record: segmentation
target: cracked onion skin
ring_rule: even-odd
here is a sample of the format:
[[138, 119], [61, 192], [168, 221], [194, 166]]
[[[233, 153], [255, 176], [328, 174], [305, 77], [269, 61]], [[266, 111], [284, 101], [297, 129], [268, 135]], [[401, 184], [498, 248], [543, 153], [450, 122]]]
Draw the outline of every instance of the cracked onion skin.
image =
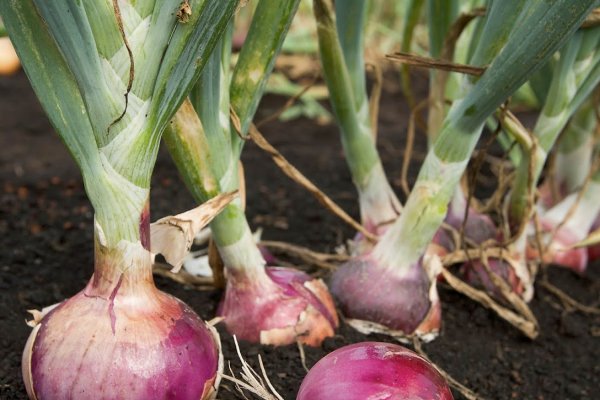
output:
[[220, 364], [220, 345], [216, 332], [203, 321], [183, 302], [159, 290], [154, 286], [150, 268], [131, 268], [125, 273], [118, 272], [118, 266], [96, 266], [96, 271], [85, 289], [48, 312], [35, 327], [28, 340], [23, 357], [23, 374], [28, 394], [31, 399], [53, 400], [118, 399], [212, 399], [216, 393], [217, 380]]
[[431, 278], [421, 262], [410, 266], [407, 271], [401, 272], [393, 268], [385, 268], [370, 252], [352, 258], [334, 272], [330, 285], [330, 289], [337, 301], [343, 314], [350, 319], [375, 323], [392, 331], [408, 335], [415, 333], [419, 336], [438, 332], [441, 324], [441, 307], [435, 285], [435, 278]]
[[442, 376], [428, 361], [415, 353], [399, 345], [379, 342], [364, 342], [349, 345], [334, 351], [318, 361], [308, 373], [302, 383], [296, 399], [301, 400], [363, 400], [367, 399], [396, 400], [453, 400], [451, 392]]
[[332, 298], [323, 282], [295, 269], [279, 267], [268, 267], [250, 276], [245, 272], [232, 269], [227, 269], [227, 287], [217, 314], [223, 317], [228, 331], [240, 339], [257, 343], [279, 346], [299, 342], [312, 346], [319, 346], [325, 338], [333, 336], [338, 324], [337, 316]]

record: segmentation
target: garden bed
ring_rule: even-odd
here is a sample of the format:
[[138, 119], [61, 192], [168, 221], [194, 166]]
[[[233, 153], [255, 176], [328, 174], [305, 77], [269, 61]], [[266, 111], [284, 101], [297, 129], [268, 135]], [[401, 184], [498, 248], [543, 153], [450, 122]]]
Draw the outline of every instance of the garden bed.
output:
[[[0, 399], [26, 399], [20, 371], [21, 353], [30, 330], [25, 324], [28, 309], [40, 308], [61, 301], [82, 289], [93, 270], [92, 209], [85, 195], [79, 171], [45, 117], [22, 71], [14, 77], [0, 79], [0, 292]], [[600, 388], [599, 316], [566, 311], [552, 294], [538, 286], [531, 307], [539, 321], [541, 333], [536, 341], [529, 340], [494, 314], [442, 284], [439, 291], [443, 306], [443, 330], [439, 339], [422, 347], [432, 360], [456, 379], [487, 399], [590, 399]], [[263, 227], [263, 239], [289, 242], [329, 253], [353, 236], [353, 231], [323, 208], [303, 190], [283, 175], [264, 152], [249, 142], [242, 156], [246, 172], [248, 216], [253, 228]], [[333, 125], [320, 126], [310, 120], [302, 119], [284, 125], [273, 121], [262, 128], [264, 134], [288, 159], [354, 217], [358, 217], [355, 193], [341, 150], [337, 128]], [[392, 76], [386, 79], [380, 111], [379, 148], [389, 177], [394, 180], [399, 176], [407, 122], [406, 105]], [[241, 342], [241, 351], [246, 360], [255, 367], [260, 353], [273, 386], [286, 399], [293, 399], [305, 374], [297, 345], [275, 348]], [[194, 205], [167, 153], [161, 151], [156, 165], [151, 196], [153, 220], [189, 209]], [[597, 304], [600, 299], [600, 273], [597, 265], [589, 267], [586, 276], [581, 277], [562, 269], [550, 269], [549, 278], [552, 283], [584, 304]], [[157, 276], [157, 286], [186, 302], [204, 319], [213, 318], [220, 296], [219, 290], [197, 291]], [[310, 367], [325, 354], [343, 345], [366, 340], [390, 340], [384, 336], [365, 336], [342, 324], [335, 337], [326, 340], [320, 349], [304, 348], [306, 364]], [[239, 373], [239, 362], [231, 336], [220, 328], [226, 363], [230, 362], [232, 371]], [[284, 103], [284, 99], [268, 96], [264, 100], [257, 119], [269, 115]], [[242, 399], [232, 383], [223, 380], [219, 399]], [[326, 277], [326, 271], [309, 266], [300, 266], [308, 271]], [[413, 154], [417, 159], [425, 154], [422, 142]], [[417, 87], [427, 86], [422, 78], [417, 78]], [[400, 194], [399, 182], [394, 181], [394, 189]]]

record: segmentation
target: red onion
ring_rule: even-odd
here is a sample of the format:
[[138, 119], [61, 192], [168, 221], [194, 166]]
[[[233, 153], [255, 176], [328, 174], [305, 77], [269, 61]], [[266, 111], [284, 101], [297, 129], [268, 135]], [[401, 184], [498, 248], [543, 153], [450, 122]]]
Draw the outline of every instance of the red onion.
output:
[[[464, 280], [474, 286], [483, 288], [490, 294], [496, 298], [503, 299], [504, 297], [501, 291], [494, 283], [483, 263], [479, 259], [474, 261], [465, 263], [461, 268], [461, 274]], [[522, 295], [524, 291], [524, 287], [522, 282], [517, 275], [514, 267], [504, 260], [490, 257], [487, 261], [490, 271], [502, 279], [507, 283], [515, 294]]]
[[303, 381], [297, 396], [297, 400], [361, 400], [372, 399], [449, 400], [453, 399], [451, 392], [442, 376], [428, 361], [415, 353], [399, 345], [379, 342], [364, 342], [346, 346], [336, 350], [318, 361], [309, 372]]
[[396, 337], [415, 333], [421, 336], [433, 339], [439, 330], [441, 323], [441, 308], [436, 287], [436, 272], [428, 272], [421, 262], [402, 269], [386, 266], [370, 252], [351, 259], [335, 271], [332, 277], [330, 289], [337, 300], [344, 315], [348, 317], [351, 325], [363, 333], [374, 332], [386, 333]]
[[151, 254], [139, 244], [121, 241], [118, 248], [109, 250], [97, 244], [96, 263], [94, 275], [84, 290], [47, 312], [35, 327], [28, 340], [23, 357], [23, 373], [28, 395], [33, 399], [209, 399], [215, 396], [219, 369], [221, 365], [219, 339], [215, 332], [181, 301], [160, 291], [154, 286], [151, 269]]
[[256, 271], [250, 275], [245, 272], [232, 269], [227, 269], [227, 285], [225, 294], [217, 315], [222, 316], [229, 332], [241, 339], [264, 344], [279, 345], [294, 343], [298, 340], [306, 345], [317, 346], [326, 338], [333, 335], [338, 322], [334, 304], [323, 282], [304, 273], [290, 268], [270, 267]]
[[[445, 220], [448, 224], [458, 231], [463, 233], [464, 239], [472, 244], [480, 245], [489, 240], [493, 240], [501, 244], [504, 235], [489, 216], [481, 213], [472, 207], [468, 207], [466, 221], [464, 216], [467, 203], [462, 191], [458, 191], [453, 200]], [[459, 271], [462, 279], [476, 287], [481, 288], [494, 297], [501, 299], [505, 298], [493, 281], [480, 259], [464, 262]], [[517, 267], [505, 260], [489, 257], [487, 261], [490, 271], [505, 281], [515, 294], [521, 295], [525, 293], [524, 283], [517, 272]], [[511, 254], [515, 264], [525, 258], [514, 248], [510, 248]]]

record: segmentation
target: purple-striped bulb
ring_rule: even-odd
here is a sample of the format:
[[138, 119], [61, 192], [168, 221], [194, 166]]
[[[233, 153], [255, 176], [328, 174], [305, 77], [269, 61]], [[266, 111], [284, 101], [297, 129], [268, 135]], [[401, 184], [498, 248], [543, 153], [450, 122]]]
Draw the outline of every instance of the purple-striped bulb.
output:
[[442, 376], [428, 361], [415, 353], [399, 345], [379, 342], [364, 342], [346, 346], [336, 350], [318, 361], [308, 373], [302, 383], [296, 399], [301, 400], [363, 400], [367, 399], [396, 400], [453, 400], [451, 392]]
[[217, 315], [224, 317], [224, 322], [229, 332], [244, 340], [273, 345], [287, 345], [298, 341], [311, 346], [318, 346], [327, 337], [333, 336], [335, 329], [338, 325], [337, 316], [332, 298], [323, 282], [295, 269], [278, 267], [268, 267], [257, 275], [249, 275], [243, 272], [228, 270], [226, 290]]
[[153, 285], [148, 253], [142, 259], [141, 266], [130, 264], [128, 269], [118, 262], [97, 263], [94, 275], [84, 290], [53, 308], [39, 320], [29, 337], [23, 356], [23, 376], [30, 399], [57, 400], [74, 399], [81, 400], [126, 399], [133, 400], [162, 399], [193, 400], [214, 398], [218, 381], [218, 373], [221, 366], [220, 345], [216, 331], [205, 323], [183, 302], [159, 290]]
[[415, 334], [430, 339], [436, 336], [441, 324], [441, 308], [436, 287], [436, 273], [430, 273], [420, 261], [404, 269], [387, 267], [370, 252], [353, 258], [338, 268], [331, 278], [330, 289], [337, 301], [343, 314], [347, 317], [350, 324], [362, 332], [373, 331], [398, 336]]

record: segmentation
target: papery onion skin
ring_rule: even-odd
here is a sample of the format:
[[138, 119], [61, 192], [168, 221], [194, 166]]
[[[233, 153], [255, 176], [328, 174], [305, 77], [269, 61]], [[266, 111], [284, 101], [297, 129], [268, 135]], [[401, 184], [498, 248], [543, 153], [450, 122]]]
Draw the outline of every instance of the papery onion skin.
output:
[[227, 277], [227, 288], [223, 299], [219, 307], [218, 315], [224, 317], [224, 322], [229, 332], [236, 335], [239, 339], [273, 345], [287, 345], [297, 341], [312, 346], [318, 346], [325, 338], [333, 336], [335, 329], [338, 325], [337, 316], [332, 298], [323, 282], [304, 273], [290, 268], [274, 267], [266, 267], [266, 274], [254, 279], [243, 272], [229, 269]]
[[[554, 232], [554, 225], [543, 220], [541, 221], [542, 229], [542, 244], [546, 246], [541, 257], [539, 249], [536, 242], [528, 244], [527, 253], [527, 260], [538, 260], [543, 256], [544, 262], [555, 265], [568, 268], [580, 274], [584, 273], [587, 267], [588, 261], [588, 249], [584, 248], [576, 248], [572, 246], [580, 240], [577, 235], [564, 226]], [[547, 235], [553, 235], [550, 243], [546, 245]]]
[[390, 400], [453, 400], [452, 395], [444, 379], [430, 363], [415, 353], [399, 345], [379, 342], [364, 342], [346, 346], [336, 350], [318, 361], [308, 373], [302, 383], [296, 399], [301, 400], [363, 400], [367, 399]]
[[54, 400], [75, 399], [79, 400], [128, 399], [210, 399], [214, 397], [220, 356], [219, 344], [212, 331], [189, 307], [177, 299], [158, 290], [151, 284], [137, 286], [130, 291], [125, 281], [121, 288], [117, 285], [112, 298], [89, 296], [93, 278], [88, 287], [49, 312], [31, 334], [23, 358], [23, 372], [28, 393], [31, 399]]
[[404, 334], [438, 332], [441, 324], [441, 307], [436, 292], [432, 299], [431, 290], [435, 290], [435, 280], [431, 280], [424, 267], [419, 264], [411, 266], [408, 271], [402, 272], [382, 266], [370, 252], [357, 257], [354, 257], [337, 269], [334, 273], [331, 280], [330, 289], [337, 301], [343, 314], [348, 318], [373, 322], [395, 331], [400, 331]]

